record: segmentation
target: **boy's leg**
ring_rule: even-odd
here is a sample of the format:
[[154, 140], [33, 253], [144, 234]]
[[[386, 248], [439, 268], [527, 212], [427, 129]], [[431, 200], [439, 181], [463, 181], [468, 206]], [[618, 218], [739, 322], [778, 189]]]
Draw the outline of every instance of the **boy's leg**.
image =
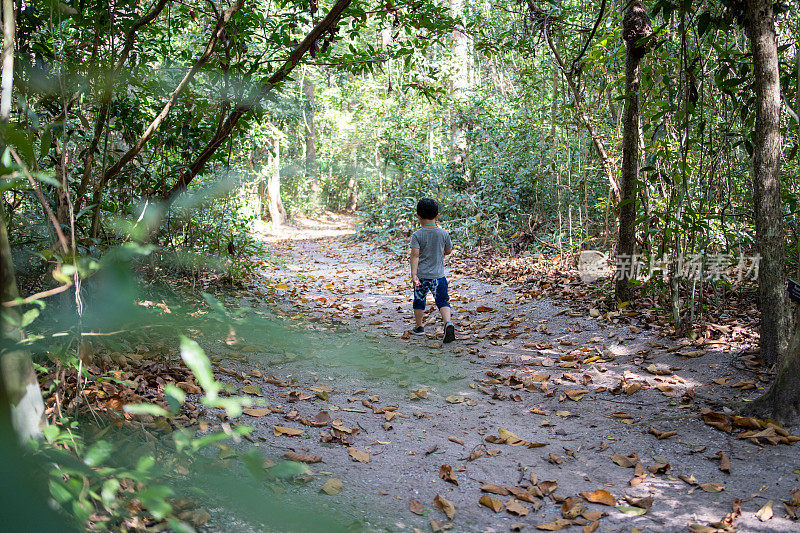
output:
[[443, 342], [448, 343], [455, 340], [455, 328], [451, 321], [451, 311], [449, 297], [447, 279], [443, 277], [438, 279], [435, 287], [434, 294], [437, 307], [438, 307], [444, 322], [444, 337]]
[[427, 297], [427, 293], [430, 289], [429, 280], [420, 280], [420, 285], [415, 287], [414, 288], [413, 305], [414, 315], [416, 327], [415, 330], [420, 330], [423, 326], [424, 315]]
[[414, 311], [414, 315], [415, 321], [417, 327], [421, 327], [423, 325], [424, 313], [424, 309], [416, 309], [415, 307]]

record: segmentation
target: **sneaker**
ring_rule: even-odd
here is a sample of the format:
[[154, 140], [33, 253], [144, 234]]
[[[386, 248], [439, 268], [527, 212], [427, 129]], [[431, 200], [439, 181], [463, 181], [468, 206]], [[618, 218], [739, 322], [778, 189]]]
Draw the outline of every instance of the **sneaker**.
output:
[[419, 335], [423, 335], [425, 334], [425, 330], [424, 326], [418, 326], [413, 329], [410, 331], [414, 334]]
[[453, 323], [446, 323], [444, 330], [444, 336], [443, 343], [449, 343], [455, 340], [455, 329]]

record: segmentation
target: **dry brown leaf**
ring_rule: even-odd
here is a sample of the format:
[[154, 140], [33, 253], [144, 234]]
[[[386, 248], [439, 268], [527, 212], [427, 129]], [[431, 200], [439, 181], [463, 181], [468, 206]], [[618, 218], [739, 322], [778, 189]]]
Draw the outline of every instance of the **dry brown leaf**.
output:
[[362, 463], [370, 463], [370, 455], [367, 453], [359, 450], [354, 447], [348, 447], [348, 454], [355, 460]]
[[656, 436], [658, 440], [661, 440], [677, 435], [677, 431], [669, 431], [663, 432], [651, 426], [648, 432], [649, 433]]
[[558, 485], [556, 481], [541, 481], [537, 486], [541, 492], [543, 496], [547, 496], [553, 493], [557, 489]]
[[411, 498], [409, 502], [409, 510], [413, 513], [421, 516], [422, 515], [424, 510], [422, 505], [420, 502], [413, 498]]
[[593, 533], [598, 529], [600, 524], [599, 521], [595, 521], [588, 524], [583, 527], [582, 533]]
[[654, 502], [653, 497], [645, 497], [639, 498], [630, 496], [626, 496], [625, 499], [630, 505], [641, 508], [647, 510], [651, 508]]
[[727, 474], [731, 474], [731, 465], [730, 461], [724, 452], [720, 451], [716, 454], [720, 458], [719, 469], [723, 472]]
[[562, 529], [572, 524], [571, 520], [567, 520], [562, 518], [552, 522], [537, 525], [536, 528], [540, 530], [553, 531], [557, 531]]
[[481, 491], [499, 495], [509, 495], [509, 491], [507, 488], [491, 483], [487, 483], [481, 486]]
[[703, 491], [712, 493], [724, 491], [724, 485], [720, 483], [706, 483], [704, 484], [700, 484], [699, 486]]
[[648, 474], [643, 467], [641, 462], [637, 462], [635, 466], [634, 476], [629, 483], [631, 487], [635, 486], [641, 483], [648, 475]]
[[446, 464], [442, 464], [440, 468], [439, 477], [445, 481], [458, 485], [458, 481], [455, 475], [451, 466]]
[[670, 463], [660, 463], [656, 464], [650, 466], [648, 470], [651, 474], [658, 475], [662, 475], [666, 473], [670, 468]]
[[616, 505], [616, 501], [614, 497], [607, 491], [603, 489], [598, 489], [592, 492], [581, 492], [580, 495], [589, 502], [612, 506]]
[[610, 457], [614, 463], [620, 466], [627, 468], [633, 468], [639, 460], [637, 454], [633, 453], [625, 456], [618, 454], [614, 454]]
[[578, 401], [590, 391], [586, 390], [567, 390], [565, 392], [568, 398], [574, 401]]
[[496, 513], [499, 513], [503, 509], [503, 505], [501, 501], [497, 499], [492, 498], [487, 494], [480, 497], [479, 503], [487, 507], [492, 510]]
[[588, 510], [583, 512], [581, 516], [585, 519], [591, 522], [595, 522], [599, 520], [607, 514], [603, 511], [599, 510]]
[[522, 489], [518, 487], [512, 486], [507, 486], [506, 489], [518, 499], [529, 503], [538, 504], [541, 502], [537, 499], [543, 496], [540, 490], [537, 486], [532, 486], [527, 490]]
[[275, 436], [285, 435], [294, 436], [298, 436], [304, 433], [304, 430], [275, 425], [274, 424], [273, 431]]
[[270, 408], [266, 407], [267, 408], [246, 408], [242, 410], [243, 413], [253, 417], [263, 417], [273, 412]]
[[529, 514], [530, 510], [529, 508], [521, 504], [520, 501], [512, 497], [505, 505], [506, 511], [510, 513], [521, 517]]
[[317, 463], [322, 461], [322, 457], [303, 453], [298, 453], [291, 451], [289, 451], [284, 454], [285, 458], [291, 461], [303, 462], [306, 463]]
[[568, 497], [561, 505], [561, 511], [563, 518], [572, 520], [583, 514], [587, 510], [585, 504], [578, 497]]
[[338, 494], [341, 490], [343, 486], [342, 481], [338, 478], [330, 478], [324, 483], [320, 489], [320, 491], [330, 495], [334, 495]]
[[436, 507], [446, 514], [448, 519], [452, 520], [455, 514], [455, 508], [453, 504], [448, 500], [439, 494], [437, 494], [434, 499], [433, 502]]
[[464, 445], [464, 441], [454, 436], [449, 436], [448, 439], [450, 441], [459, 444], [463, 446]]

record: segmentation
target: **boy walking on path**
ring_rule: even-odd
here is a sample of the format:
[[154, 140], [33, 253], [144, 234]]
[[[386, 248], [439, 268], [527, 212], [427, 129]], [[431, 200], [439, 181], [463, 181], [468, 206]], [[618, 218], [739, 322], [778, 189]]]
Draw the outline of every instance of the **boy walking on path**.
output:
[[445, 276], [444, 257], [452, 252], [453, 248], [448, 232], [437, 225], [439, 207], [435, 199], [423, 198], [417, 204], [417, 216], [422, 227], [412, 234], [410, 245], [410, 255], [411, 277], [414, 288], [413, 308], [416, 326], [412, 333], [421, 335], [425, 333], [423, 322], [427, 293], [431, 292], [445, 324], [443, 343], [449, 343], [455, 339], [455, 329], [452, 322], [447, 280]]

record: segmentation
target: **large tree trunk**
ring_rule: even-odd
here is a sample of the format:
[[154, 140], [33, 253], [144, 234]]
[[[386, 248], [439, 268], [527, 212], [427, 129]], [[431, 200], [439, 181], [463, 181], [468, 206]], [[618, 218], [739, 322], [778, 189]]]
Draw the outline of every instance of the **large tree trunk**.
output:
[[[635, 249], [636, 189], [639, 170], [639, 140], [640, 124], [639, 101], [640, 77], [640, 64], [647, 50], [647, 41], [652, 33], [650, 20], [640, 0], [633, 0], [624, 16], [623, 25], [623, 35], [626, 45], [626, 77], [625, 106], [623, 120], [623, 157], [620, 182], [621, 200], [619, 207], [619, 227], [616, 254], [619, 264], [633, 263]], [[617, 274], [615, 293], [617, 300], [622, 302], [631, 300], [630, 277], [633, 269], [623, 268], [623, 272]]]
[[[12, 423], [21, 441], [40, 436], [42, 427], [46, 424], [44, 416], [44, 405], [29, 352], [20, 349], [0, 350], [0, 375], [10, 404]], [[24, 340], [24, 331], [21, 325], [21, 316], [16, 307], [4, 305], [19, 297], [5, 221], [0, 216], [0, 314], [0, 328], [3, 338], [15, 341]], [[14, 6], [12, 0], [2, 0], [3, 33], [2, 68], [2, 80], [0, 84], [0, 121], [7, 123], [10, 116], [13, 83], [15, 38], [16, 34]]]
[[746, 28], [750, 39], [753, 58], [756, 96], [756, 118], [753, 139], [754, 152], [753, 163], [753, 192], [756, 238], [756, 249], [761, 258], [759, 268], [759, 305], [761, 314], [760, 341], [761, 355], [769, 365], [777, 363], [786, 351], [789, 325], [787, 311], [784, 239], [785, 230], [782, 220], [780, 163], [781, 148], [780, 129], [780, 86], [774, 15], [771, 0], [747, 0]]
[[2, 75], [0, 79], [0, 120], [5, 121], [9, 120], [12, 101], [12, 94], [14, 71], [14, 59], [16, 36], [16, 26], [13, 0], [2, 0], [3, 47], [2, 48]]
[[757, 102], [754, 141], [753, 179], [757, 251], [761, 256], [759, 271], [759, 293], [761, 317], [761, 355], [769, 364], [778, 362], [778, 372], [769, 392], [745, 408], [745, 413], [772, 418], [788, 423], [796, 423], [800, 418], [800, 311], [794, 304], [792, 320], [787, 313], [785, 263], [783, 244], [784, 229], [782, 224], [780, 164], [781, 143], [779, 132], [780, 94], [778, 61], [773, 9], [771, 0], [748, 0], [747, 7], [746, 26], [750, 39], [753, 58]]
[[[12, 423], [21, 441], [39, 437], [46, 422], [44, 416], [44, 404], [29, 352], [21, 349], [9, 349], [0, 352], [0, 373], [10, 403]], [[10, 302], [19, 297], [5, 222], [0, 218], [0, 304]], [[25, 334], [20, 324], [21, 318], [16, 307], [3, 305], [0, 309], [3, 315], [0, 319], [3, 338], [15, 341], [23, 341]]]

